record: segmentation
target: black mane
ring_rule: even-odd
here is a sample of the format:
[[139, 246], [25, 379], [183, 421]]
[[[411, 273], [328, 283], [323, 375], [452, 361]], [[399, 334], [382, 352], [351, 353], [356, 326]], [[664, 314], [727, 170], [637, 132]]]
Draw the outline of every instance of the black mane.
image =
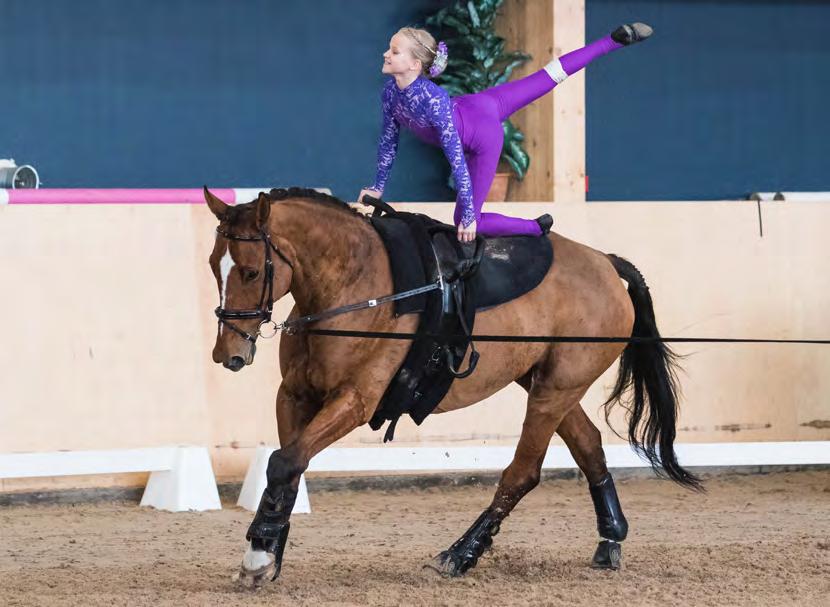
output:
[[275, 188], [270, 190], [266, 195], [272, 202], [277, 202], [291, 198], [301, 198], [314, 201], [346, 211], [353, 215], [365, 220], [365, 216], [359, 212], [348, 203], [332, 195], [320, 192], [314, 189], [297, 187], [290, 187], [288, 188]]
[[[348, 213], [361, 219], [367, 221], [366, 217], [350, 205], [337, 197], [310, 188], [294, 187], [287, 188], [275, 188], [264, 194], [271, 202], [278, 202], [290, 199], [299, 198], [312, 201]], [[225, 220], [229, 225], [241, 225], [253, 217], [255, 209], [255, 201], [230, 207]]]

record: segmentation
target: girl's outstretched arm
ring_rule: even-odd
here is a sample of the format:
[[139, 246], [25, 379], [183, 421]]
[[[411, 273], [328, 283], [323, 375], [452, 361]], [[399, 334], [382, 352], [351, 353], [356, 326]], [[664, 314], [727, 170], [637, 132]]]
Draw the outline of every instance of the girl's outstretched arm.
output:
[[382, 98], [383, 124], [378, 146], [376, 178], [374, 184], [369, 188], [382, 194], [386, 184], [397, 153], [400, 127], [392, 112], [393, 97], [391, 89], [387, 86], [383, 89]]
[[468, 227], [476, 220], [473, 202], [473, 195], [472, 184], [459, 134], [453, 123], [452, 116], [452, 110], [448, 96], [444, 94], [435, 96], [429, 103], [430, 117], [440, 136], [440, 143], [446, 157], [450, 164], [458, 195], [458, 200], [462, 207], [461, 223], [464, 227]]

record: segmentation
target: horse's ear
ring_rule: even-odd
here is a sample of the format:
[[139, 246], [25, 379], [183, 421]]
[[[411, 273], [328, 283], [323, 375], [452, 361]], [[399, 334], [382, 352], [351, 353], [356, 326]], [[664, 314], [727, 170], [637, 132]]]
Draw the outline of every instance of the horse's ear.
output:
[[204, 186], [204, 196], [207, 204], [210, 209], [217, 218], [222, 221], [226, 214], [229, 208], [229, 206], [210, 192], [206, 186]]
[[265, 193], [260, 192], [257, 202], [256, 209], [256, 222], [257, 228], [263, 228], [267, 225], [271, 207], [271, 201]]

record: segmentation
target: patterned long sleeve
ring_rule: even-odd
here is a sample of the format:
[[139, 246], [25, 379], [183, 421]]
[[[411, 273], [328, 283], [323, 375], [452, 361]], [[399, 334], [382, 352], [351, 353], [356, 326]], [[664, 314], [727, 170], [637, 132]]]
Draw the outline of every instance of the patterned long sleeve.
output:
[[464, 227], [468, 227], [475, 219], [472, 184], [463, 150], [461, 139], [453, 123], [451, 103], [448, 96], [444, 94], [435, 96], [429, 99], [429, 108], [430, 118], [439, 135], [440, 144], [451, 167], [453, 177], [462, 207], [461, 223]]
[[382, 101], [383, 123], [382, 130], [378, 143], [376, 180], [371, 188], [383, 193], [387, 182], [397, 153], [399, 138], [400, 126], [393, 114], [393, 93], [389, 86], [385, 87], [381, 96]]

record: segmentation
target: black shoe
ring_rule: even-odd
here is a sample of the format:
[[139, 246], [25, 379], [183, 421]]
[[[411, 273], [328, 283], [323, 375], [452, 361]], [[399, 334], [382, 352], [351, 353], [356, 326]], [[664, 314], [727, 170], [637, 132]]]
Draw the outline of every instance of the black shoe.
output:
[[618, 43], [626, 46], [649, 38], [653, 32], [653, 28], [646, 24], [637, 22], [632, 24], [625, 24], [618, 27], [611, 35], [612, 39]]
[[535, 219], [542, 231], [542, 235], [545, 235], [549, 233], [552, 227], [553, 223], [553, 219], [551, 215], [546, 213], [539, 217]]

